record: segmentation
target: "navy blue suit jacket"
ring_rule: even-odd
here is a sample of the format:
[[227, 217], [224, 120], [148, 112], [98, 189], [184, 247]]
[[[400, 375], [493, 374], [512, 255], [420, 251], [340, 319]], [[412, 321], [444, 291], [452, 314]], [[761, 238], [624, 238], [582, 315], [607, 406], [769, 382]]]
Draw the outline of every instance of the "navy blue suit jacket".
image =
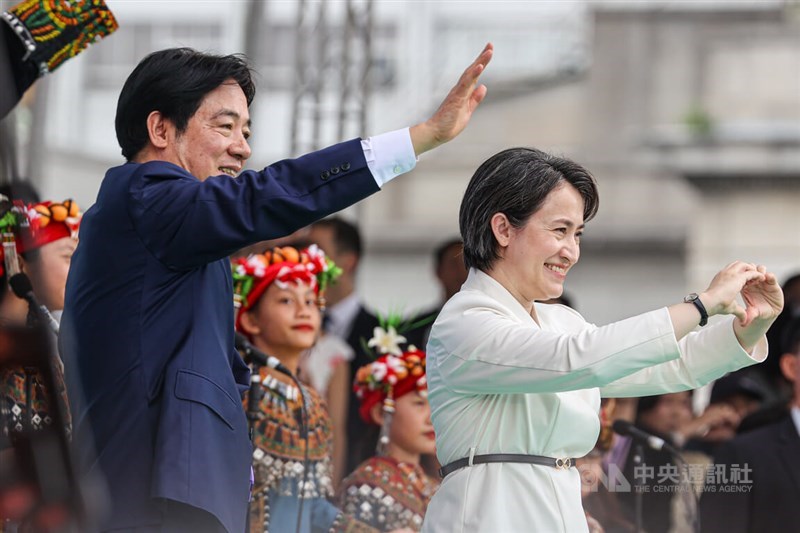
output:
[[[112, 512], [102, 529], [144, 527], [160, 523], [163, 498], [188, 504], [211, 512], [229, 532], [244, 532], [252, 450], [240, 397], [248, 382], [249, 372], [233, 347], [234, 316], [229, 254], [251, 243], [284, 235], [350, 205], [379, 189], [368, 168], [358, 139], [293, 160], [281, 161], [259, 172], [247, 171], [235, 179], [219, 175], [201, 182], [181, 168], [167, 162], [130, 163], [108, 170], [95, 202], [83, 218], [79, 244], [71, 263], [62, 322], [62, 349], [71, 385], [76, 438], [91, 433], [95, 450], [81, 454], [82, 469], [102, 473], [111, 492]], [[82, 383], [82, 398], [74, 387]], [[85, 440], [77, 448], [88, 450]]]

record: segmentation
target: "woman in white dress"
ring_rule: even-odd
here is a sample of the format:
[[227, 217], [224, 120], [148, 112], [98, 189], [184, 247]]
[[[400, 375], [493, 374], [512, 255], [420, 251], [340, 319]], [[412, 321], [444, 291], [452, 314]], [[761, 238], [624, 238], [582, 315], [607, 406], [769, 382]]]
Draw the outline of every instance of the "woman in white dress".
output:
[[[429, 391], [439, 461], [445, 470], [443, 484], [430, 503], [423, 528], [427, 532], [572, 532], [588, 530], [581, 502], [579, 473], [570, 460], [588, 454], [598, 438], [600, 397], [651, 395], [695, 388], [732, 370], [763, 361], [767, 352], [765, 333], [783, 306], [783, 296], [774, 276], [763, 266], [737, 261], [720, 270], [704, 293], [691, 295], [679, 303], [599, 328], [587, 322], [576, 312], [564, 306], [534, 303], [561, 295], [566, 274], [579, 258], [579, 240], [585, 224], [597, 212], [597, 190], [593, 177], [578, 164], [531, 149], [518, 148], [504, 151], [488, 159], [473, 175], [461, 205], [460, 224], [469, 276], [461, 291], [448, 301], [434, 324], [427, 348]], [[732, 315], [705, 327], [709, 315]], [[512, 459], [496, 454], [517, 454]], [[745, 306], [736, 302], [740, 294]]]

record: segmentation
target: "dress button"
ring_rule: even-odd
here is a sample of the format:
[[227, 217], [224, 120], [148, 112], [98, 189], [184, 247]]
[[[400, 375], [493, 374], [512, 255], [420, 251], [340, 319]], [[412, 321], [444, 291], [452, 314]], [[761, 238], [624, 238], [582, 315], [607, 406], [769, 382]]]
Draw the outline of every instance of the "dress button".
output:
[[395, 165], [393, 169], [394, 174], [398, 174], [402, 172], [403, 170], [401, 166], [399, 165]]
[[350, 170], [351, 166], [350, 163], [345, 163], [341, 165], [341, 170], [346, 171]]
[[327, 171], [323, 171], [320, 176], [322, 180], [327, 180], [330, 176], [330, 172], [326, 170]]
[[338, 167], [333, 167], [330, 169], [330, 173], [333, 175], [335, 175], [339, 173], [340, 172], [340, 168]]

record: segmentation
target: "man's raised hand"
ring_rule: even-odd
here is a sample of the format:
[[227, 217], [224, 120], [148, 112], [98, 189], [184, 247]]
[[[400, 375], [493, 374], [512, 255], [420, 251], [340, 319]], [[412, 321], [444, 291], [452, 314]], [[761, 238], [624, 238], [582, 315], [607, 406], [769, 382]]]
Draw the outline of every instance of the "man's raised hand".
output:
[[485, 97], [487, 92], [486, 86], [478, 84], [478, 79], [492, 58], [493, 50], [493, 45], [489, 42], [480, 54], [464, 72], [431, 118], [424, 122], [411, 127], [410, 132], [413, 147], [417, 156], [455, 138], [467, 125], [474, 111]]

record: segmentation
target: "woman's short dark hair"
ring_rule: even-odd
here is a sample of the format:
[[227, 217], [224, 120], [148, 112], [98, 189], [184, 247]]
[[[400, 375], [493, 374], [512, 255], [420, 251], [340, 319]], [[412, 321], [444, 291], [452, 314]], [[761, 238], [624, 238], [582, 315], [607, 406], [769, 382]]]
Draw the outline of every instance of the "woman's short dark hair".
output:
[[463, 255], [466, 267], [488, 271], [499, 257], [498, 246], [491, 227], [491, 219], [495, 213], [504, 213], [512, 225], [517, 228], [523, 227], [531, 216], [541, 207], [547, 195], [563, 183], [569, 183], [580, 193], [584, 201], [584, 221], [589, 221], [597, 212], [599, 199], [595, 180], [587, 170], [577, 163], [530, 148], [511, 148], [493, 155], [476, 170], [469, 183], [461, 203], [459, 221], [461, 234], [464, 241]]
[[219, 56], [199, 52], [190, 48], [173, 48], [155, 52], [145, 57], [137, 66], [125, 82], [118, 101], [115, 123], [117, 138], [122, 150], [122, 155], [128, 160], [132, 159], [148, 144], [147, 117], [155, 110], [174, 123], [179, 133], [185, 131], [189, 120], [196, 112], [205, 96], [229, 79], [234, 79], [244, 92], [249, 107], [255, 95], [255, 86], [252, 79], [252, 72], [244, 57], [240, 55]]

